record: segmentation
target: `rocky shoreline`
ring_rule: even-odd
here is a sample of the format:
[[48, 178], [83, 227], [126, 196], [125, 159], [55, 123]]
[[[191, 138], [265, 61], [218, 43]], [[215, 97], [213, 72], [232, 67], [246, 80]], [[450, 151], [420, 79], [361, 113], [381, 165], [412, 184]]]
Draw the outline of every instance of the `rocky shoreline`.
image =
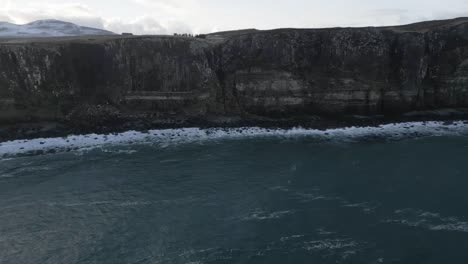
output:
[[57, 122], [23, 123], [0, 126], [0, 142], [23, 139], [62, 137], [71, 135], [98, 134], [113, 134], [128, 131], [137, 131], [144, 132], [149, 130], [162, 129], [194, 128], [209, 129], [235, 128], [252, 127], [275, 129], [289, 129], [297, 127], [308, 129], [316, 129], [320, 130], [351, 127], [375, 127], [386, 124], [393, 124], [411, 122], [418, 122], [441, 121], [448, 125], [454, 122], [463, 121], [468, 125], [468, 109], [444, 109], [436, 111], [418, 111], [396, 116], [360, 116], [354, 115], [338, 117], [300, 116], [292, 118], [261, 118], [241, 119], [237, 117], [213, 117], [209, 119], [161, 119], [148, 121], [148, 118], [135, 118], [125, 121], [121, 119], [111, 122], [103, 123], [99, 125], [85, 126], [82, 124], [74, 124], [68, 120], [61, 123]]

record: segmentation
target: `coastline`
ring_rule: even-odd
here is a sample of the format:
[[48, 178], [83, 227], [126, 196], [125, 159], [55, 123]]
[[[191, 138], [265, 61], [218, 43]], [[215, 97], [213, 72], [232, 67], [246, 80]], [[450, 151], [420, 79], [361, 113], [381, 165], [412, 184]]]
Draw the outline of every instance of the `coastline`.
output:
[[[6, 39], [0, 40], [0, 133], [0, 141], [24, 138], [63, 136], [72, 134], [109, 133], [125, 131], [188, 127], [303, 127], [320, 129], [351, 126], [370, 126], [385, 123], [430, 120], [453, 120], [466, 119], [468, 106], [468, 63], [468, 18], [426, 22], [398, 27], [307, 29], [281, 29], [257, 31], [213, 33], [203, 38], [172, 36], [103, 36], [85, 37]], [[451, 112], [426, 110], [453, 108]], [[427, 111], [407, 114], [402, 113], [421, 110]]]
[[293, 127], [258, 127], [202, 127], [163, 128], [140, 131], [134, 130], [128, 130], [124, 132], [77, 134], [55, 137], [41, 137], [30, 139], [13, 140], [0, 142], [0, 160], [2, 159], [25, 155], [36, 155], [69, 152], [114, 146], [131, 146], [141, 144], [146, 144], [164, 147], [185, 143], [212, 142], [217, 140], [263, 138], [288, 138], [309, 137], [327, 141], [341, 141], [346, 142], [374, 140], [397, 140], [405, 138], [410, 138], [430, 136], [468, 136], [468, 119], [462, 120], [394, 122], [370, 125], [313, 128], [297, 126]]
[[135, 118], [122, 118], [112, 122], [104, 122], [100, 125], [90, 126], [85, 125], [81, 122], [77, 124], [70, 121], [56, 122], [40, 122], [22, 123], [6, 125], [0, 125], [0, 143], [15, 140], [24, 140], [38, 138], [65, 137], [71, 135], [100, 134], [110, 134], [121, 133], [127, 131], [134, 131], [145, 132], [149, 130], [190, 128], [212, 129], [213, 128], [220, 129], [227, 128], [256, 127], [268, 129], [288, 129], [298, 127], [309, 129], [321, 130], [352, 127], [377, 127], [381, 125], [411, 122], [417, 122], [440, 121], [449, 124], [455, 121], [466, 121], [468, 124], [468, 109], [440, 109], [429, 111], [418, 111], [410, 112], [400, 115], [386, 116], [382, 115], [368, 116], [351, 115], [343, 116], [303, 116], [279, 118], [254, 117], [244, 118], [236, 116], [212, 116], [200, 118], [175, 118], [153, 119], [141, 117]]

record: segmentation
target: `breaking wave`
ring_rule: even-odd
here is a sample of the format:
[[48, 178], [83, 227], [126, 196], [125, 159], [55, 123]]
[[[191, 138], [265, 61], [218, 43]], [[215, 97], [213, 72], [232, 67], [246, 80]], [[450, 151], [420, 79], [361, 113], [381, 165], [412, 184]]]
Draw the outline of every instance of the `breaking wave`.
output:
[[131, 131], [120, 133], [103, 135], [99, 134], [78, 135], [56, 138], [42, 138], [27, 140], [14, 140], [0, 143], [0, 156], [6, 157], [21, 154], [38, 154], [52, 152], [59, 152], [90, 148], [102, 147], [108, 145], [122, 145], [135, 143], [142, 144], [158, 144], [163, 147], [168, 145], [186, 143], [225, 139], [237, 139], [267, 137], [291, 138], [298, 137], [317, 137], [326, 140], [339, 140], [350, 141], [371, 138], [378, 138], [399, 139], [409, 137], [434, 136], [461, 135], [468, 135], [468, 121], [458, 121], [449, 123], [433, 121], [431, 122], [419, 122], [388, 124], [374, 127], [352, 127], [322, 130], [301, 128], [283, 129], [273, 129], [253, 127], [239, 128], [212, 128], [208, 129], [194, 128], [155, 130], [150, 130], [146, 132]]

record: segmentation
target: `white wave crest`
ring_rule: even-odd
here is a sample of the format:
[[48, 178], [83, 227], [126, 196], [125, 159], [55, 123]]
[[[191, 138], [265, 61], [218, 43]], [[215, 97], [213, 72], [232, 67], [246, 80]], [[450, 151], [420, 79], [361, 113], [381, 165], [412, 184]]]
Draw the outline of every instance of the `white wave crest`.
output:
[[278, 219], [283, 217], [289, 215], [293, 214], [293, 212], [288, 210], [289, 211], [264, 212], [266, 211], [258, 210], [255, 211], [247, 216], [246, 216], [241, 219], [246, 221], [257, 220], [265, 220]]
[[215, 128], [209, 129], [191, 128], [156, 130], [152, 130], [145, 132], [130, 131], [121, 133], [105, 135], [96, 134], [80, 135], [74, 135], [58, 138], [42, 138], [27, 140], [17, 140], [4, 142], [0, 143], [0, 156], [31, 153], [37, 152], [60, 151], [91, 148], [109, 145], [137, 143], [146, 143], [159, 144], [163, 146], [174, 144], [205, 141], [221, 139], [231, 139], [265, 137], [281, 137], [285, 138], [304, 137], [320, 137], [326, 139], [337, 139], [350, 140], [359, 139], [367, 137], [382, 137], [394, 139], [402, 138], [410, 136], [432, 136], [455, 135], [468, 135], [468, 123], [462, 121], [452, 122], [449, 124], [433, 121], [435, 122], [419, 122], [388, 124], [375, 127], [351, 127], [325, 130], [298, 128], [286, 129], [271, 129], [254, 127], [246, 128]]
[[357, 242], [350, 239], [324, 239], [326, 240], [322, 240], [310, 241], [306, 242], [304, 248], [309, 251], [313, 251], [332, 250], [336, 250], [348, 248], [354, 248], [358, 246], [359, 245]]
[[423, 228], [434, 231], [444, 231], [461, 232], [465, 233], [468, 232], [468, 222], [460, 220], [456, 217], [444, 217], [437, 213], [429, 212], [425, 212], [421, 210], [415, 209], [402, 209], [394, 212], [399, 217], [383, 221], [384, 223], [397, 224], [405, 225], [411, 227]]

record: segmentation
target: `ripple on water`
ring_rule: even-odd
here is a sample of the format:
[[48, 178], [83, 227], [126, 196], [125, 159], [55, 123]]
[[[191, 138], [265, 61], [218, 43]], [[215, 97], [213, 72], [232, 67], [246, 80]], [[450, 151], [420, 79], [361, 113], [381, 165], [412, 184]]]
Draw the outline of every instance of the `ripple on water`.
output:
[[434, 231], [442, 231], [461, 232], [468, 233], [468, 222], [460, 219], [456, 217], [446, 217], [442, 216], [438, 213], [428, 212], [418, 209], [410, 209], [401, 209], [395, 211], [395, 217], [388, 219], [384, 220], [383, 223], [394, 224], [398, 224], [407, 226], [412, 227], [422, 228]]

